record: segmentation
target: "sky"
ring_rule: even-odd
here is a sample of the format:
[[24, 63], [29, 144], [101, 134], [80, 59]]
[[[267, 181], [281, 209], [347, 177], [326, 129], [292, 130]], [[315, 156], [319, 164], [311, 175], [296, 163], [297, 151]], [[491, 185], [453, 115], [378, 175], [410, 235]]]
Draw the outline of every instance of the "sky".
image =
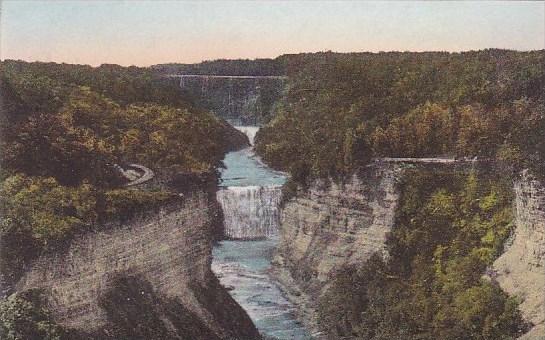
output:
[[488, 48], [503, 48], [521, 50], [545, 49], [545, 2], [488, 2], [390, 1], [386, 2], [338, 1], [208, 1], [204, 2], [172, 1], [5, 1], [1, 2], [0, 25], [0, 58], [33, 61], [49, 61], [97, 65], [104, 63], [144, 66], [161, 63], [176, 62], [190, 63], [222, 58], [264, 58], [289, 53], [325, 51], [348, 52], [371, 51], [461, 51]]

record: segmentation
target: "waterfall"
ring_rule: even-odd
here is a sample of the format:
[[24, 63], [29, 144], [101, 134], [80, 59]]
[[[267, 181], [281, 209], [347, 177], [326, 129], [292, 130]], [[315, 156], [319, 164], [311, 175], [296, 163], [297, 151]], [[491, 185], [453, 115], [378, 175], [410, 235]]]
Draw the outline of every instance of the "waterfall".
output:
[[[221, 186], [216, 196], [224, 214], [224, 235], [228, 238], [216, 244], [213, 250], [214, 257], [212, 268], [224, 287], [230, 287], [230, 294], [246, 311], [260, 332], [268, 339], [293, 339], [308, 340], [312, 338], [307, 331], [296, 319], [296, 306], [286, 298], [284, 294], [269, 274], [273, 254], [279, 241], [281, 189], [286, 179], [286, 174], [275, 171], [262, 162], [250, 146], [244, 149], [228, 153], [224, 159], [225, 168], [221, 169]], [[252, 146], [258, 127], [253, 126], [234, 126], [240, 131], [246, 134]]]
[[281, 196], [281, 186], [271, 185], [273, 186], [259, 186], [227, 187], [217, 192], [217, 198], [223, 210], [224, 215], [225, 235], [231, 239], [242, 239], [246, 240], [257, 239], [270, 238], [277, 235], [280, 216], [280, 211], [279, 207]]
[[[252, 147], [230, 153], [225, 158], [226, 169], [222, 171], [222, 182], [224, 187], [218, 190], [216, 197], [222, 208], [224, 216], [225, 235], [230, 239], [248, 240], [270, 238], [277, 235], [280, 216], [281, 185], [284, 181], [284, 177], [268, 168], [255, 156]], [[254, 139], [259, 127], [253, 126], [235, 126], [235, 128], [247, 135], [251, 145], [255, 144]]]
[[251, 145], [253, 146], [255, 137], [256, 134], [259, 129], [259, 127], [253, 126], [235, 126], [235, 128], [247, 135], [248, 138]]

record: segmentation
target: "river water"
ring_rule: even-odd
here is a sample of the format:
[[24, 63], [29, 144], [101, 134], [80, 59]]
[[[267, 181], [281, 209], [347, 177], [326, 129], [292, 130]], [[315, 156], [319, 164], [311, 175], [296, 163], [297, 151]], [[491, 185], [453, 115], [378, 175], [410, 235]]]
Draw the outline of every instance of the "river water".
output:
[[[246, 311], [262, 335], [271, 339], [311, 339], [306, 330], [295, 318], [295, 306], [287, 300], [268, 273], [275, 248], [278, 242], [278, 228], [280, 216], [279, 204], [281, 192], [280, 188], [286, 179], [284, 175], [269, 168], [263, 164], [250, 147], [245, 149], [227, 154], [224, 160], [226, 167], [221, 174], [221, 188], [217, 194], [217, 198], [222, 207], [225, 218], [225, 231], [229, 240], [224, 240], [214, 247], [212, 268], [224, 286], [228, 288], [232, 296]], [[247, 134], [252, 145], [258, 127], [235, 127]]]

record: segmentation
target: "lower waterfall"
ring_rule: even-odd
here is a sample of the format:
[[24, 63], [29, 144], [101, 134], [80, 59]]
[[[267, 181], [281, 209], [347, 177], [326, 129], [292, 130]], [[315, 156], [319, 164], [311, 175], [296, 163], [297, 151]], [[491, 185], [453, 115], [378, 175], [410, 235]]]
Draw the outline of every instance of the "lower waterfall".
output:
[[269, 238], [277, 235], [280, 216], [280, 212], [281, 186], [245, 186], [241, 187], [231, 186], [217, 191], [217, 198], [223, 210], [224, 216], [225, 235], [230, 239], [236, 239], [245, 240]]

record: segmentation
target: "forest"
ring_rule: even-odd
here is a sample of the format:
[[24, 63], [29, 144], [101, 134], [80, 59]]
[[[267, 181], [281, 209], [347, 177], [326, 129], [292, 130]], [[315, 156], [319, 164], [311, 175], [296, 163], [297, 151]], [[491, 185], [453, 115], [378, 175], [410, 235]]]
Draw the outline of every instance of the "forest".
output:
[[160, 170], [197, 175], [216, 171], [227, 151], [247, 144], [246, 137], [208, 111], [196, 107], [175, 87], [148, 69], [113, 65], [105, 65], [95, 68], [89, 66], [48, 63], [30, 63], [8, 60], [1, 63], [1, 74], [2, 112], [0, 126], [2, 157], [0, 179], [1, 250], [2, 286], [9, 291], [10, 284], [16, 281], [25, 265], [39, 254], [67, 242], [78, 233], [91, 229], [111, 219], [128, 218], [135, 212], [153, 208], [177, 198], [176, 194], [160, 189], [149, 191], [135, 190], [122, 186], [127, 182], [113, 166], [138, 163]]
[[407, 170], [400, 185], [401, 199], [393, 229], [387, 240], [388, 259], [375, 255], [365, 263], [340, 268], [332, 278], [328, 289], [317, 304], [319, 327], [334, 338], [351, 339], [446, 339], [514, 339], [528, 330], [518, 309], [519, 300], [507, 296], [493, 280], [483, 275], [503, 250], [503, 245], [513, 230], [512, 179], [521, 169], [529, 168], [534, 176], [543, 177], [545, 169], [545, 51], [521, 52], [491, 49], [459, 53], [428, 52], [424, 53], [360, 53], [342, 54], [330, 52], [284, 56], [289, 82], [282, 99], [276, 104], [273, 119], [259, 131], [256, 137], [256, 150], [268, 164], [290, 173], [291, 179], [283, 188], [284, 204], [299, 190], [305, 190], [314, 179], [321, 178], [342, 182], [377, 157], [445, 157], [486, 160], [496, 172], [484, 172]]
[[222, 59], [207, 61], [195, 64], [185, 64], [175, 63], [154, 65], [150, 68], [156, 72], [166, 74], [194, 74], [217, 75], [252, 76], [276, 76], [285, 75], [285, 70], [286, 66], [281, 57], [274, 59], [256, 59], [252, 60], [246, 59], [238, 59], [234, 60]]
[[256, 140], [256, 149], [266, 162], [280, 169], [289, 171], [295, 180], [302, 182], [314, 177], [343, 178], [375, 157], [430, 157], [439, 156], [464, 157], [499, 160], [517, 167], [535, 167], [545, 163], [545, 123], [544, 108], [545, 70], [545, 51], [520, 52], [505, 50], [491, 49], [458, 53], [437, 52], [409, 53], [398, 52], [341, 54], [329, 52], [282, 56], [289, 82], [285, 95], [277, 105], [273, 120], [259, 131]]

